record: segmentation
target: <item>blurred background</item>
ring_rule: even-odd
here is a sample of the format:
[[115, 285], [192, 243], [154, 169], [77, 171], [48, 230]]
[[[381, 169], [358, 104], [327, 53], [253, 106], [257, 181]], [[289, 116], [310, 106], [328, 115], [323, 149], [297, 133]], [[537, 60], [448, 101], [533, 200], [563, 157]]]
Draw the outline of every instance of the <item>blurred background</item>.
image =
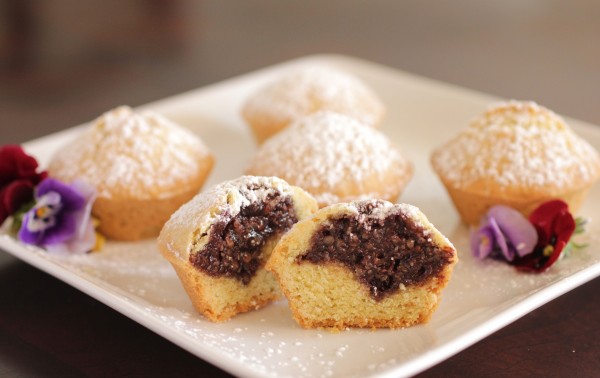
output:
[[449, 2], [429, 1], [363, 1], [333, 0], [275, 1], [109, 0], [103, 1], [51, 0], [0, 0], [0, 122], [2, 142], [20, 142], [86, 121], [119, 104], [139, 105], [279, 62], [314, 53], [335, 53], [352, 55], [425, 76], [510, 98], [536, 100], [560, 113], [600, 124], [598, 105], [600, 91], [600, 2], [592, 0], [510, 0], [489, 2], [462, 0]]
[[[334, 53], [354, 56], [420, 75], [508, 98], [534, 100], [562, 114], [600, 125], [600, 0], [520, 0], [486, 1], [298, 0], [203, 0], [0, 0], [0, 144], [23, 142], [85, 122], [120, 104], [140, 105], [307, 54]], [[107, 307], [63, 283], [1, 252], [0, 257], [0, 376], [227, 376], [221, 372]], [[526, 316], [447, 361], [422, 374], [428, 377], [467, 376], [558, 376], [575, 373], [594, 377], [600, 370], [600, 336], [598, 326], [600, 279], [596, 279]]]

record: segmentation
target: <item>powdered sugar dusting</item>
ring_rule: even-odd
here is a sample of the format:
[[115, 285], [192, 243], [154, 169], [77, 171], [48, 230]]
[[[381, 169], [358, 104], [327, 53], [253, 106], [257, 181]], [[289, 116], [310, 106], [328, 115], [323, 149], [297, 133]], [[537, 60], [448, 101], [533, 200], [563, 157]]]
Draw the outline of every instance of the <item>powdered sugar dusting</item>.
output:
[[[403, 214], [409, 218], [423, 226], [425, 234], [429, 234], [429, 228], [422, 220], [422, 214], [418, 207], [407, 203], [394, 204], [389, 201], [369, 199], [370, 200], [357, 201], [346, 204], [342, 204], [342, 206], [347, 206], [350, 212], [355, 213], [362, 217], [379, 220], [384, 220], [390, 216], [398, 214]], [[368, 207], [368, 212], [364, 211]]]
[[600, 174], [600, 159], [596, 150], [585, 141], [574, 134], [561, 117], [547, 109], [532, 102], [522, 102], [513, 101], [494, 106], [477, 118], [457, 137], [450, 142], [436, 150], [433, 156], [433, 162], [439, 174], [459, 188], [466, 188], [482, 180], [494, 181], [501, 187], [516, 185], [526, 188], [535, 188], [550, 187], [561, 189], [580, 182], [586, 183], [595, 180]]
[[373, 92], [357, 78], [340, 70], [321, 65], [310, 65], [292, 71], [281, 77], [276, 81], [259, 90], [255, 95], [250, 97], [246, 105], [245, 112], [253, 114], [267, 114], [279, 123], [288, 123], [302, 116], [324, 109], [335, 111], [348, 115], [370, 125], [376, 124], [383, 115], [383, 105]]
[[366, 200], [362, 200], [339, 204], [337, 206], [343, 207], [350, 213], [357, 214], [372, 219], [383, 220], [392, 215], [400, 213], [404, 214], [410, 218], [414, 219], [418, 218], [420, 211], [416, 206], [403, 203], [397, 205], [387, 201], [374, 199], [368, 199]]
[[148, 111], [140, 113], [134, 113], [130, 107], [122, 106], [106, 113], [94, 121], [86, 131], [69, 145], [57, 152], [48, 168], [52, 175], [66, 181], [71, 181], [77, 178], [83, 179], [98, 189], [99, 196], [107, 198], [118, 196], [135, 197], [140, 199], [159, 198], [172, 195], [180, 190], [179, 185], [192, 177], [196, 177], [209, 153], [208, 149], [196, 135], [155, 113]]
[[291, 187], [284, 181], [275, 177], [242, 176], [236, 179], [220, 183], [197, 195], [192, 200], [185, 204], [172, 215], [168, 223], [194, 224], [204, 221], [196, 218], [200, 214], [204, 214], [208, 216], [206, 220], [210, 221], [217, 220], [225, 216], [229, 217], [233, 217], [237, 215], [242, 207], [264, 200], [271, 194], [278, 193], [284, 196], [289, 196], [292, 194]]
[[[331, 203], [340, 202], [339, 186], [348, 184], [359, 188], [366, 179], [383, 180], [386, 175], [408, 175], [410, 170], [410, 164], [397, 150], [383, 134], [349, 117], [329, 111], [322, 111], [299, 120], [283, 131], [266, 141], [260, 148], [250, 163], [248, 173], [270, 175], [280, 177], [293, 184], [301, 187], [313, 195], [319, 203]], [[369, 196], [366, 192], [363, 197]]]

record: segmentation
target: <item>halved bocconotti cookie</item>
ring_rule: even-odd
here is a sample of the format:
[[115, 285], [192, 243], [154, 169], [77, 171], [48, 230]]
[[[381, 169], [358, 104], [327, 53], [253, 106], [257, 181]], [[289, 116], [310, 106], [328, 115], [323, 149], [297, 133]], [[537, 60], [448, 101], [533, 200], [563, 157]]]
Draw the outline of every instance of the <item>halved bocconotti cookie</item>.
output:
[[379, 200], [365, 200], [346, 204], [336, 204], [322, 209], [313, 216], [296, 224], [280, 241], [267, 264], [267, 269], [275, 274], [289, 303], [293, 316], [302, 327], [309, 328], [318, 327], [340, 329], [348, 327], [376, 327], [397, 328], [427, 322], [437, 307], [440, 299], [440, 294], [450, 278], [453, 268], [458, 259], [455, 248], [427, 219], [419, 209], [411, 205], [391, 203]]
[[296, 222], [309, 216], [317, 210], [317, 202], [302, 189], [288, 185], [285, 181], [272, 177], [244, 176], [238, 179], [222, 183], [197, 196], [174, 213], [162, 229], [158, 242], [161, 253], [174, 267], [195, 308], [211, 321], [223, 321], [239, 313], [258, 308], [280, 297], [280, 290], [272, 275], [263, 268], [279, 238]]

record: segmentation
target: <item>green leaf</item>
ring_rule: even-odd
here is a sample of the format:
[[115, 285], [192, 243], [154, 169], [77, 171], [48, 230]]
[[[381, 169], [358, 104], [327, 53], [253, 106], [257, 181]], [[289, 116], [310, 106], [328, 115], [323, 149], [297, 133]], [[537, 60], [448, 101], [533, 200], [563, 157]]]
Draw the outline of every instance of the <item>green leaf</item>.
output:
[[21, 208], [14, 213], [13, 216], [13, 222], [11, 226], [10, 232], [14, 235], [16, 236], [22, 226], [23, 218], [25, 214], [26, 213], [34, 207], [36, 203], [35, 200], [33, 200], [21, 206]]
[[574, 234], [580, 234], [584, 232], [585, 232], [585, 227], [587, 224], [589, 219], [581, 217], [577, 217], [575, 220], [576, 226], [574, 232]]

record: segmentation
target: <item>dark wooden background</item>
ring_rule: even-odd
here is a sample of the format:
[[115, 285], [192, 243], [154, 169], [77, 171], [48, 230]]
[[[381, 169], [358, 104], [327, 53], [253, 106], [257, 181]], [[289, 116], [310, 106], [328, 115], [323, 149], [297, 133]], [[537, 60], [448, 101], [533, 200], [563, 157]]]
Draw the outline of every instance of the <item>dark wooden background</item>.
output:
[[[566, 1], [512, 0], [493, 2], [469, 1], [276, 1], [202, 1], [130, 0], [119, 1], [37, 0], [0, 0], [0, 144], [22, 142], [87, 121], [119, 104], [139, 105], [306, 54], [333, 53], [352, 55], [422, 75], [509, 98], [532, 99], [563, 114], [600, 125], [600, 2], [583, 0]], [[97, 301], [0, 251], [0, 376], [223, 376], [227, 375]], [[425, 377], [481, 377], [560, 376], [594, 377], [600, 375], [600, 279], [596, 279], [546, 305], [419, 376]]]

